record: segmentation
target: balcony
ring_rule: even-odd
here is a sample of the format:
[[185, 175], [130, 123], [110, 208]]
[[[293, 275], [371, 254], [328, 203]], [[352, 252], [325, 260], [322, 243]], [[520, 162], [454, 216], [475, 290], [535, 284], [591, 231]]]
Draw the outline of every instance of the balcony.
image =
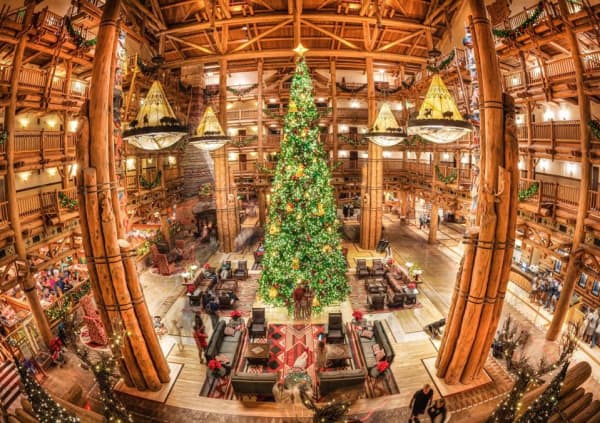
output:
[[[80, 137], [75, 133], [41, 130], [43, 131], [21, 131], [15, 133], [15, 159], [19, 166], [19, 170], [23, 170], [39, 168], [41, 164], [63, 164], [67, 161], [74, 161], [76, 152], [76, 145]], [[5, 159], [6, 147], [5, 142], [0, 145], [0, 159]]]
[[0, 202], [0, 229], [3, 229], [9, 226], [10, 224], [8, 213], [8, 202], [6, 201], [2, 201], [4, 202]]
[[72, 188], [41, 192], [27, 195], [17, 199], [19, 216], [20, 220], [25, 223], [29, 223], [42, 218], [49, 217], [53, 225], [74, 218], [78, 216], [78, 207], [77, 192], [75, 187]]
[[[532, 125], [531, 145], [527, 145], [528, 135], [528, 129], [526, 125], [517, 126], [517, 135], [520, 150], [530, 152], [542, 157], [549, 157], [560, 156], [564, 158], [579, 158], [581, 154], [580, 151], [580, 132], [581, 122], [577, 120], [571, 120], [569, 121], [553, 121], [534, 123]], [[600, 148], [600, 140], [592, 137], [591, 144], [592, 151], [596, 150]], [[598, 153], [592, 153], [593, 156]]]
[[[84, 100], [88, 95], [89, 84], [85, 81], [71, 78], [70, 85], [64, 77], [53, 75], [51, 71], [34, 68], [22, 68], [19, 75], [19, 90], [40, 95], [47, 95], [47, 89], [51, 89], [51, 94], [55, 96], [61, 94], [66, 97], [76, 100]], [[0, 84], [9, 85], [12, 72], [12, 66], [0, 66]]]

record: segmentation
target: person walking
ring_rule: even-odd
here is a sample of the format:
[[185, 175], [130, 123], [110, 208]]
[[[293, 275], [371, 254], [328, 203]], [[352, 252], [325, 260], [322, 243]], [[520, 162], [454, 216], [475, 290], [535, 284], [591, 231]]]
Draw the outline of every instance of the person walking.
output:
[[305, 293], [303, 284], [299, 284], [293, 291], [294, 306], [294, 320], [298, 320], [302, 319], [302, 314], [303, 310], [302, 305]]
[[445, 404], [445, 400], [442, 398], [435, 400], [432, 406], [428, 408], [427, 412], [432, 423], [443, 423], [446, 421], [447, 411]]
[[208, 335], [206, 334], [204, 325], [200, 315], [196, 314], [195, 319], [193, 330], [193, 335], [198, 351], [200, 363], [202, 364], [206, 363], [204, 352], [207, 347], [207, 341]]
[[411, 412], [411, 416], [408, 423], [418, 423], [420, 415], [424, 414], [427, 408], [431, 402], [433, 395], [433, 391], [429, 384], [425, 384], [422, 389], [418, 390], [413, 396], [410, 402]]
[[597, 312], [591, 312], [590, 316], [589, 317], [588, 322], [584, 336], [584, 342], [591, 342], [593, 336], [599, 319], [598, 318], [598, 310], [595, 311]]
[[600, 337], [600, 308], [598, 309], [597, 309], [595, 314], [596, 316], [596, 325], [593, 332], [591, 341], [590, 346], [592, 348], [597, 345], [598, 341]]

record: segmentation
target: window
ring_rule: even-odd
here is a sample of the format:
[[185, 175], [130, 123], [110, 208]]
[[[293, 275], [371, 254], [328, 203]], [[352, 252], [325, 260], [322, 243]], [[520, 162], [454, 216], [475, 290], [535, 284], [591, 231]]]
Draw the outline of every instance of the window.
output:
[[591, 290], [592, 295], [596, 296], [600, 296], [600, 281], [595, 280], [592, 286], [592, 292]]
[[556, 273], [560, 273], [562, 266], [562, 261], [560, 260], [556, 260], [554, 263], [554, 272]]
[[588, 276], [587, 274], [583, 273], [581, 273], [578, 283], [578, 284], [581, 288], [585, 288], [587, 284]]

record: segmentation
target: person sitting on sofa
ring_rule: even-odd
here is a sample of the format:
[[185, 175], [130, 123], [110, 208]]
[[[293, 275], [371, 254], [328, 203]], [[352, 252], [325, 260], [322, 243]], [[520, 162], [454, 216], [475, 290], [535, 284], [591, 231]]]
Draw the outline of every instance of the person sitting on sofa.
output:
[[231, 266], [230, 262], [226, 261], [223, 265], [221, 269], [220, 277], [222, 280], [229, 279], [231, 275]]

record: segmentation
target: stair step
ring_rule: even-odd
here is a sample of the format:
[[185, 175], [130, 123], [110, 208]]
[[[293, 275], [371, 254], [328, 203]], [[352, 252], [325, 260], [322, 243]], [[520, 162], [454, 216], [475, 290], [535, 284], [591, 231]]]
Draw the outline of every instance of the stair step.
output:
[[20, 386], [17, 384], [11, 392], [7, 395], [3, 401], [4, 406], [7, 408], [21, 395]]
[[16, 377], [6, 384], [1, 386], [0, 391], [0, 400], [4, 402], [5, 404], [5, 400], [15, 388], [16, 386], [18, 389], [20, 378]]

